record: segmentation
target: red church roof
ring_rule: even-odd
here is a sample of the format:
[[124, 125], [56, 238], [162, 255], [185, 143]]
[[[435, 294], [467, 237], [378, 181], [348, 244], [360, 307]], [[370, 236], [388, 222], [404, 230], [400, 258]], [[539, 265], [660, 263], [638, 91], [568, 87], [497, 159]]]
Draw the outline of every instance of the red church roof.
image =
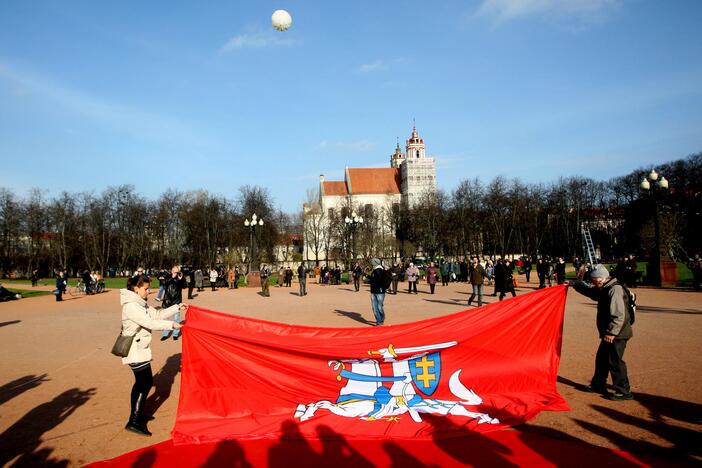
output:
[[401, 194], [400, 170], [396, 168], [348, 168], [348, 175], [351, 193], [356, 194]]

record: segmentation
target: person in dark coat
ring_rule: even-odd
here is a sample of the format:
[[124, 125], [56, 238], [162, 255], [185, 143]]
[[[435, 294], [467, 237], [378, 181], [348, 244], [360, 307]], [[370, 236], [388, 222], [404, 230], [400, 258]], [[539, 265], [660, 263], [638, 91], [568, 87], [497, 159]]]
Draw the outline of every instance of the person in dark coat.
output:
[[539, 289], [546, 288], [545, 283], [549, 270], [548, 264], [544, 260], [542, 257], [537, 260], [536, 270], [539, 281]]
[[[580, 280], [573, 282], [574, 289], [585, 296], [597, 301], [597, 315], [596, 322], [599, 335], [601, 341], [596, 354], [594, 374], [586, 391], [596, 393], [600, 393], [612, 400], [616, 401], [633, 399], [630, 389], [626, 364], [623, 357], [628, 341], [633, 335], [628, 303], [629, 298], [627, 292], [616, 278], [611, 278], [606, 268], [602, 264], [597, 264], [590, 273], [590, 285]], [[606, 387], [608, 374], [611, 374], [615, 394], [609, 394]]]
[[516, 293], [514, 288], [513, 267], [511, 260], [505, 259], [502, 268], [502, 286], [500, 292], [499, 300], [502, 301], [507, 292], [512, 293], [512, 297], [516, 297]]
[[360, 284], [361, 278], [363, 274], [363, 271], [358, 262], [357, 262], [354, 267], [352, 271], [352, 274], [355, 291], [358, 292], [360, 289]]
[[500, 293], [502, 293], [505, 279], [504, 259], [496, 260], [493, 271], [494, 281], [494, 291], [492, 296], [496, 296]]
[[525, 257], [524, 262], [524, 266], [523, 266], [526, 282], [529, 283], [530, 281], [530, 276], [532, 268], [531, 257]]
[[[174, 305], [183, 303], [182, 298], [182, 291], [187, 285], [186, 281], [179, 265], [177, 265], [172, 267], [170, 276], [166, 280], [164, 286], [164, 293], [162, 301], [163, 308], [168, 308]], [[173, 330], [164, 330], [160, 341], [166, 341], [172, 334], [174, 340], [178, 340], [180, 336], [180, 329]], [[176, 313], [173, 317], [174, 322], [180, 322], [180, 314]]]
[[563, 258], [559, 257], [555, 265], [555, 272], [557, 280], [557, 284], [561, 285], [565, 282], [566, 274], [566, 264]]
[[299, 296], [303, 296], [307, 295], [306, 285], [307, 275], [308, 271], [304, 264], [305, 263], [301, 263], [297, 270], [299, 285]]
[[438, 278], [439, 272], [434, 263], [432, 262], [427, 270], [426, 276], [427, 282], [430, 287], [430, 293], [433, 294], [435, 293], [435, 288]]
[[390, 282], [390, 277], [382, 266], [381, 261], [376, 258], [372, 258], [371, 263], [373, 269], [370, 276], [370, 282], [371, 304], [376, 322], [376, 326], [380, 326], [384, 324], [385, 317], [384, 306], [385, 293]]
[[486, 273], [477, 256], [472, 258], [472, 262], [468, 272], [469, 276], [469, 280], [472, 286], [472, 293], [468, 301], [469, 307], [477, 295], [478, 301], [478, 306], [481, 307], [483, 302], [483, 284]]
[[62, 297], [66, 290], [67, 284], [67, 282], [64, 276], [64, 272], [59, 272], [59, 273], [56, 279], [56, 291], [57, 289], [56, 300], [57, 302], [63, 300]]

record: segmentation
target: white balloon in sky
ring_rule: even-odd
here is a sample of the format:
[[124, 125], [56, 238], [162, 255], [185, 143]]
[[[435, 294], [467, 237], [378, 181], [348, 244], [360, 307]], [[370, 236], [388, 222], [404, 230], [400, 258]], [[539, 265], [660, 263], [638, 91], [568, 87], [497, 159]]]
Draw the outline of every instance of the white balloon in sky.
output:
[[277, 30], [283, 32], [290, 28], [292, 22], [292, 18], [290, 14], [285, 10], [277, 10], [273, 12], [271, 19], [273, 27]]

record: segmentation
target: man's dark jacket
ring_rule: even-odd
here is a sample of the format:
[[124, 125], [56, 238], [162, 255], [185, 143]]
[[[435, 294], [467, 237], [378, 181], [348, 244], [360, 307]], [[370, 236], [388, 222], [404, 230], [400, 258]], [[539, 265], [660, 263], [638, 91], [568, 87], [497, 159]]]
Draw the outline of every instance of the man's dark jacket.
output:
[[390, 282], [390, 275], [382, 268], [375, 268], [372, 272], [370, 276], [370, 292], [373, 294], [385, 294]]
[[182, 289], [187, 285], [184, 277], [181, 278], [169, 276], [164, 285], [163, 307], [167, 308], [173, 305], [182, 303]]

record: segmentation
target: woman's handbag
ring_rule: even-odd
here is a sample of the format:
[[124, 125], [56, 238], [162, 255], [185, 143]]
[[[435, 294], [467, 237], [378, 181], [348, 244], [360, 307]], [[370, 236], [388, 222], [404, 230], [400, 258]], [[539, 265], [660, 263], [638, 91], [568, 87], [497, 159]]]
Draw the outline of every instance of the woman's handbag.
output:
[[123, 336], [121, 330], [111, 351], [112, 354], [119, 357], [127, 357], [131, 348], [134, 338], [136, 334], [129, 336]]

